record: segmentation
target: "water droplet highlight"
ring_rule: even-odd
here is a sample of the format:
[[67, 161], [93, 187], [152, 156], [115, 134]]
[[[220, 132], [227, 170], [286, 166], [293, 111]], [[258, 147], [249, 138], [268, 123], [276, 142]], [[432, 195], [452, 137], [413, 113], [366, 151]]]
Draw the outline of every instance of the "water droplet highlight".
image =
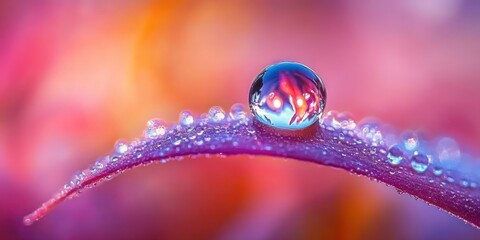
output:
[[247, 114], [245, 111], [245, 107], [241, 104], [233, 104], [231, 108], [229, 114], [231, 118], [236, 120], [241, 119], [243, 119], [247, 118]]
[[455, 182], [454, 178], [450, 176], [447, 176], [446, 178], [448, 182], [453, 183]]
[[311, 69], [300, 63], [288, 62], [282, 62], [270, 66], [261, 71], [252, 84], [249, 95], [249, 106], [257, 120], [267, 125], [283, 129], [297, 130], [305, 128], [316, 122], [323, 112], [326, 102], [326, 91], [323, 83], [320, 79]]
[[225, 113], [224, 113], [223, 109], [217, 106], [213, 106], [215, 107], [210, 108], [209, 113], [210, 119], [214, 122], [218, 122], [222, 121], [225, 117]]
[[115, 144], [115, 152], [119, 154], [123, 154], [123, 153], [127, 152], [129, 147], [127, 142], [124, 140], [117, 140], [117, 142]]
[[404, 145], [405, 149], [409, 151], [413, 151], [418, 147], [419, 143], [418, 137], [417, 134], [416, 134], [412, 132], [406, 132], [408, 133], [404, 133]]
[[179, 120], [182, 125], [187, 126], [191, 125], [194, 121], [194, 119], [192, 113], [189, 111], [184, 111], [180, 113]]
[[181, 142], [181, 139], [177, 139], [172, 142], [173, 144], [173, 145], [177, 146], [181, 144], [182, 140]]
[[461, 181], [461, 186], [466, 187], [468, 187], [469, 183], [467, 180], [463, 179]]
[[330, 126], [336, 129], [353, 130], [354, 130], [357, 124], [356, 123], [352, 118], [349, 113], [339, 113], [335, 111], [329, 111], [325, 116], [323, 119], [323, 123], [327, 126]]
[[152, 119], [147, 122], [147, 127], [144, 133], [145, 137], [148, 138], [152, 139], [157, 138], [166, 134], [166, 125], [162, 120], [156, 119]]

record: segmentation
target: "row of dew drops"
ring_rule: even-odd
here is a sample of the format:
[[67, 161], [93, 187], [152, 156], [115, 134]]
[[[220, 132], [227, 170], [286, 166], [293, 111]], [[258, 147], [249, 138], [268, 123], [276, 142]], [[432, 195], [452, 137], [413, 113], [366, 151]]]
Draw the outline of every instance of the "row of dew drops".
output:
[[[423, 174], [430, 170], [438, 179], [441, 186], [445, 186], [448, 183], [452, 184], [456, 183], [463, 187], [469, 187], [475, 189], [478, 187], [478, 183], [472, 180], [465, 178], [454, 177], [451, 170], [462, 164], [460, 160], [463, 157], [458, 145], [455, 140], [445, 137], [437, 141], [433, 150], [428, 148], [423, 140], [414, 132], [409, 131], [404, 133], [399, 137], [393, 133], [389, 133], [389, 128], [373, 120], [365, 120], [357, 124], [348, 113], [340, 113], [333, 111], [329, 111], [321, 121], [321, 126], [330, 131], [339, 131], [338, 137], [339, 141], [345, 139], [345, 135], [352, 136], [358, 145], [364, 142], [374, 147], [381, 146], [389, 146], [386, 151], [381, 148], [380, 152], [386, 154], [386, 158], [389, 164], [396, 167], [406, 164], [417, 174]], [[428, 183], [433, 183], [437, 181], [431, 178]], [[429, 155], [428, 150], [435, 153]], [[389, 174], [396, 174], [392, 170]], [[372, 148], [373, 152], [377, 148]]]
[[[193, 130], [192, 126], [196, 124], [203, 126], [210, 122], [216, 123], [224, 121], [231, 122], [237, 126], [242, 125], [248, 125], [250, 120], [243, 104], [234, 104], [227, 114], [221, 107], [215, 106], [209, 109], [208, 113], [201, 115], [196, 121], [191, 111], [182, 111], [179, 116], [179, 123], [171, 128], [165, 121], [158, 119], [153, 119], [149, 120], [143, 134], [143, 138], [134, 140], [129, 143], [125, 140], [121, 139], [117, 141], [114, 146], [114, 152], [110, 155], [100, 158], [86, 170], [77, 172], [71, 179], [69, 183], [65, 184], [63, 189], [65, 193], [75, 187], [79, 186], [90, 176], [94, 176], [104, 171], [109, 164], [113, 164], [119, 161], [120, 157], [125, 154], [144, 141], [160, 138], [176, 130], [180, 133], [183, 129], [189, 132]], [[196, 132], [188, 137], [191, 140], [195, 139], [194, 145], [202, 145], [206, 142], [210, 141], [212, 137], [206, 136], [203, 138], [196, 138], [205, 132], [200, 127]], [[178, 137], [171, 137], [172, 145], [177, 146], [182, 143], [182, 139]], [[252, 128], [247, 128], [248, 135], [253, 135], [256, 131]], [[112, 176], [121, 172], [119, 172], [106, 176], [103, 180], [109, 180], [114, 177]], [[141, 153], [137, 153], [138, 158], [142, 157]], [[237, 141], [232, 144], [238, 145]]]
[[[229, 112], [225, 112], [221, 107], [215, 106], [209, 109], [208, 113], [200, 115], [196, 120], [190, 111], [184, 111], [179, 114], [179, 123], [170, 128], [167, 128], [166, 124], [162, 120], [154, 119], [147, 122], [147, 127], [144, 132], [144, 136], [146, 140], [155, 139], [164, 136], [169, 129], [168, 139], [170, 140], [173, 146], [178, 146], [184, 142], [189, 149], [192, 143], [195, 145], [200, 146], [207, 142], [211, 142], [211, 136], [206, 135], [202, 137], [203, 133], [211, 128], [214, 129], [215, 133], [219, 133], [221, 128], [226, 128], [231, 125], [233, 129], [233, 133], [238, 133], [238, 126], [249, 126], [250, 118], [249, 118], [244, 106], [240, 104], [234, 104], [231, 108]], [[255, 129], [248, 127], [247, 131], [250, 136], [255, 133]], [[239, 146], [238, 142], [232, 141], [233, 146]], [[216, 148], [215, 144], [210, 144], [211, 150]], [[209, 125], [209, 123], [219, 123], [222, 122], [225, 124], [219, 124]], [[232, 140], [230, 136], [227, 135], [228, 140]]]
[[[346, 135], [352, 136], [358, 145], [364, 143], [375, 147], [389, 145], [388, 151], [379, 151], [385, 153], [387, 161], [393, 166], [400, 166], [408, 161], [412, 170], [420, 175], [430, 170], [436, 176], [442, 179], [439, 184], [456, 183], [463, 187], [477, 188], [479, 183], [468, 179], [456, 179], [450, 175], [448, 169], [455, 166], [460, 161], [461, 153], [457, 144], [452, 138], [443, 138], [438, 141], [436, 148], [436, 154], [430, 154], [424, 153], [425, 148], [422, 148], [422, 140], [413, 132], [407, 132], [402, 135], [400, 141], [395, 135], [386, 133], [380, 124], [374, 121], [367, 120], [357, 124], [349, 114], [330, 111], [319, 122], [321, 127], [329, 131], [338, 132], [338, 140], [344, 140]], [[163, 120], [157, 119], [147, 121], [147, 126], [144, 132], [144, 139], [137, 139], [129, 143], [124, 140], [118, 140], [115, 144], [113, 154], [100, 159], [90, 166], [88, 171], [77, 172], [64, 187], [66, 191], [81, 184], [89, 175], [95, 175], [103, 171], [107, 165], [118, 161], [120, 157], [142, 141], [159, 138], [173, 131]], [[234, 104], [227, 114], [222, 108], [216, 106], [211, 108], [207, 114], [203, 114], [196, 120], [190, 111], [182, 111], [179, 116], [179, 124], [175, 125], [176, 130], [186, 129], [191, 132], [193, 124], [204, 125], [209, 122], [220, 122], [225, 120], [241, 125], [248, 125], [250, 120], [249, 115], [242, 104]], [[200, 145], [210, 141], [210, 137], [196, 139], [194, 143]], [[173, 146], [181, 145], [182, 139], [175, 137], [171, 139]], [[202, 135], [204, 130], [197, 130], [191, 138]], [[256, 131], [252, 128], [247, 128], [248, 133], [253, 135]], [[103, 180], [110, 180], [114, 175], [109, 175]], [[429, 183], [434, 183], [435, 179], [430, 179]], [[141, 153], [136, 157], [141, 157]]]

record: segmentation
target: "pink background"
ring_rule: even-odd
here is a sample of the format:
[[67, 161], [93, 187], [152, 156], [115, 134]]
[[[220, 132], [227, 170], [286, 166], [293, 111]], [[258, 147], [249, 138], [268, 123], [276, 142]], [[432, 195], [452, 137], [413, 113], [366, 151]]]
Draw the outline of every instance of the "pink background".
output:
[[148, 118], [159, 117], [169, 122], [175, 122], [180, 111], [187, 109], [199, 114], [216, 104], [227, 109], [234, 103], [247, 103], [249, 86], [254, 77], [262, 68], [277, 61], [292, 60], [301, 62], [316, 70], [324, 81], [328, 92], [327, 110], [348, 111], [358, 120], [372, 115], [400, 129], [421, 129], [427, 137], [454, 136], [464, 148], [480, 157], [480, 130], [480, 4], [475, 1], [450, 0], [364, 1], [186, 1], [69, 0], [28, 1], [6, 0], [0, 2], [0, 239], [137, 239], [146, 238], [169, 239], [450, 239], [480, 239], [479, 231], [457, 219], [412, 197], [397, 194], [394, 189], [342, 171], [295, 161], [263, 157], [198, 158], [134, 169], [62, 206], [31, 227], [22, 226], [22, 217], [48, 198], [65, 183], [76, 170], [84, 168], [97, 157], [110, 153], [117, 138], [132, 139], [139, 136]]

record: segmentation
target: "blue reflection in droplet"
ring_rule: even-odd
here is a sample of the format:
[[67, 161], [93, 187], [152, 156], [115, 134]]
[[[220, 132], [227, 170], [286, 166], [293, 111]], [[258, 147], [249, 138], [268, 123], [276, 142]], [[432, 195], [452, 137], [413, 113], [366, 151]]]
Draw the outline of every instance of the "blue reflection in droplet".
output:
[[302, 64], [293, 62], [282, 62], [270, 66], [263, 70], [256, 78], [252, 84], [249, 95], [249, 104], [251, 109], [257, 120], [267, 125], [279, 128], [293, 130], [306, 128], [316, 122], [323, 112], [326, 102], [326, 92], [324, 84], [316, 74], [309, 68]]
[[429, 162], [429, 160], [427, 156], [421, 153], [415, 152], [413, 156], [411, 158], [411, 166], [415, 171], [419, 173], [423, 173], [427, 170]]
[[401, 149], [396, 145], [395, 145], [391, 147], [390, 148], [388, 152], [387, 157], [389, 161], [392, 165], [398, 165], [402, 162], [403, 158], [403, 153]]

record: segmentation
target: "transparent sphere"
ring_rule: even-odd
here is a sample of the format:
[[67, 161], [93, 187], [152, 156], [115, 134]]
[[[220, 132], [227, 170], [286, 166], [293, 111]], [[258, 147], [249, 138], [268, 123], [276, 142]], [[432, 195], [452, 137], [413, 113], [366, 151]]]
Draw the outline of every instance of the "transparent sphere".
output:
[[249, 94], [249, 106], [257, 120], [267, 125], [278, 128], [294, 130], [306, 128], [316, 122], [323, 112], [326, 102], [326, 92], [324, 84], [316, 74], [309, 68], [302, 64], [293, 62], [282, 62], [267, 67], [262, 71], [258, 75], [253, 82]]

